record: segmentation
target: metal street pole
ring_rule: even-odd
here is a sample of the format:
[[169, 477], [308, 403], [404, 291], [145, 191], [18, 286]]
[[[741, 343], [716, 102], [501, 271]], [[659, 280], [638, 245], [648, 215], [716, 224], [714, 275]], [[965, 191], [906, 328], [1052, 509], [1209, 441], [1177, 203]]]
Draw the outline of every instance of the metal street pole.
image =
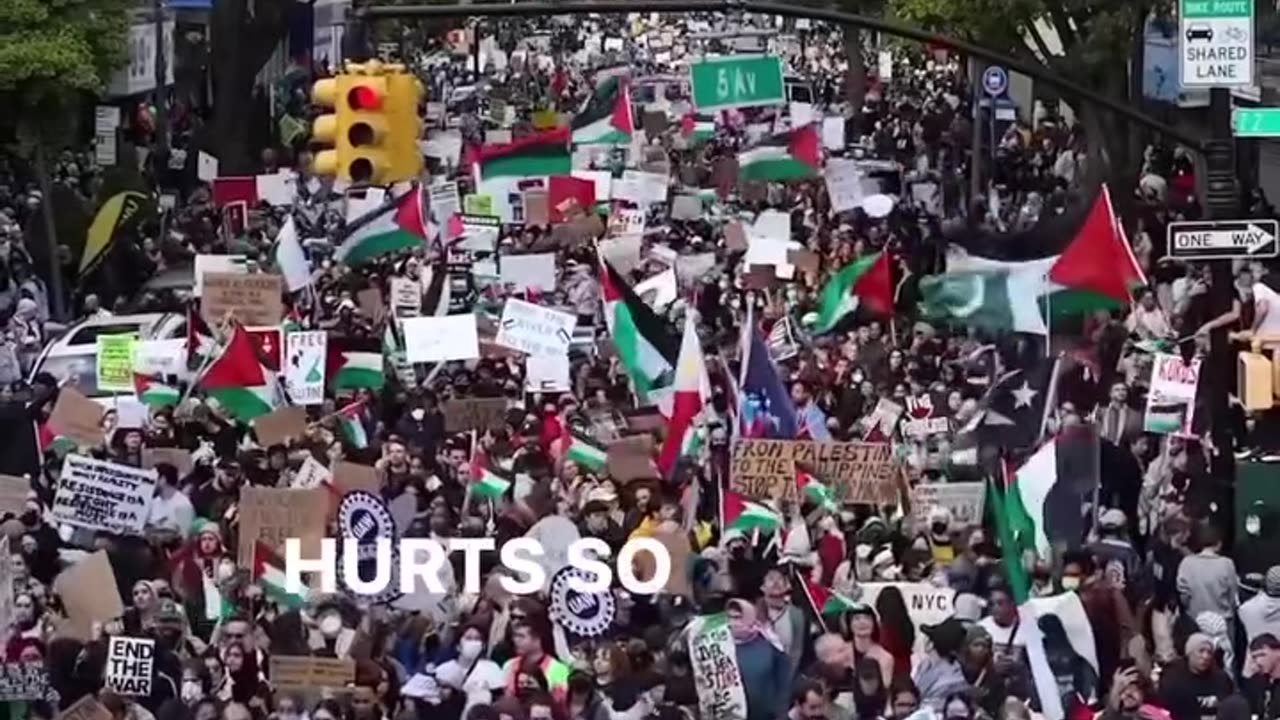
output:
[[976, 199], [982, 196], [981, 148], [982, 131], [980, 102], [983, 95], [981, 79], [982, 75], [985, 70], [985, 64], [976, 58], [970, 57], [969, 67], [971, 75], [972, 115], [970, 174], [970, 193], [967, 207], [972, 208]]
[[153, 0], [155, 49], [155, 118], [154, 116], [157, 155], [161, 162], [167, 163], [168, 137], [167, 96], [167, 85], [166, 81], [168, 70], [166, 63], [165, 38], [164, 28], [165, 24], [164, 0]]

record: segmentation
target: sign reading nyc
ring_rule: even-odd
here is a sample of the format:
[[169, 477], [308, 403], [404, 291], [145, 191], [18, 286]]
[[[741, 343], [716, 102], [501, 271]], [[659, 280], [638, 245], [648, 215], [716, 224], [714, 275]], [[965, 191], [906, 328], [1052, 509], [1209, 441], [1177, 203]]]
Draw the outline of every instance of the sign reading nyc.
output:
[[1182, 86], [1232, 88], [1252, 85], [1254, 77], [1255, 54], [1254, 49], [1254, 0], [1180, 0], [1179, 13], [1180, 74]]

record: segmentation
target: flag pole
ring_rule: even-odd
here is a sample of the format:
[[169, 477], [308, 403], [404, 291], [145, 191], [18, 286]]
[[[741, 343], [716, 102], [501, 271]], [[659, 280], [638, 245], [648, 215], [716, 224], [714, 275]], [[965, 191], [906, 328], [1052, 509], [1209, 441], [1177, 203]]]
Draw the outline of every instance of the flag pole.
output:
[[1051, 328], [1052, 322], [1051, 294], [1048, 273], [1043, 276], [1044, 280], [1045, 314], [1046, 312], [1045, 322], [1046, 326], [1045, 343], [1045, 358], [1052, 357], [1052, 349], [1051, 340], [1052, 332]]
[[1059, 368], [1061, 360], [1061, 355], [1052, 364], [1050, 382], [1046, 392], [1045, 405], [1042, 417], [1040, 428], [1037, 439], [1037, 444], [1042, 440], [1045, 434], [1053, 407], [1056, 402], [1056, 395], [1058, 388], [1059, 378]]
[[[201, 364], [179, 401], [177, 405], [182, 405], [190, 396], [210, 365], [213, 363], [215, 354], [219, 355], [222, 353], [211, 353], [202, 359]], [[224, 318], [222, 323], [215, 332], [217, 336], [221, 336], [225, 334], [228, 328], [234, 321], [234, 311], [230, 311]], [[221, 337], [215, 337], [216, 341]]]

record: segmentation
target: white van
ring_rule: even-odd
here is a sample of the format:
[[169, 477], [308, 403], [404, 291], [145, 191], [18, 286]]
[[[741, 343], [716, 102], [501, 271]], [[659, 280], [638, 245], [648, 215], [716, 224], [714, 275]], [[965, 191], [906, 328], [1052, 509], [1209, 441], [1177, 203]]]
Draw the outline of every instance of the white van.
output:
[[74, 377], [77, 389], [92, 398], [112, 397], [112, 393], [98, 389], [96, 384], [97, 337], [132, 333], [145, 340], [169, 340], [186, 338], [186, 318], [184, 313], [147, 313], [87, 319], [72, 325], [61, 335], [45, 346], [33, 366], [31, 377], [39, 373], [48, 373], [60, 381]]

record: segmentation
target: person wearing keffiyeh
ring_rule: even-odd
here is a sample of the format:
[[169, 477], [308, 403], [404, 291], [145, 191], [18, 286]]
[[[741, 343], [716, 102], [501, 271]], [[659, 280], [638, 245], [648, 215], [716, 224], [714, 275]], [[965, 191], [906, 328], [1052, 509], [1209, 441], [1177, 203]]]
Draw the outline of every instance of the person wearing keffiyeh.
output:
[[791, 678], [791, 663], [771, 629], [761, 623], [754, 605], [743, 599], [732, 599], [727, 603], [730, 631], [736, 647], [736, 657], [746, 694], [748, 709], [747, 720], [774, 720], [786, 710], [786, 701], [790, 694]]

